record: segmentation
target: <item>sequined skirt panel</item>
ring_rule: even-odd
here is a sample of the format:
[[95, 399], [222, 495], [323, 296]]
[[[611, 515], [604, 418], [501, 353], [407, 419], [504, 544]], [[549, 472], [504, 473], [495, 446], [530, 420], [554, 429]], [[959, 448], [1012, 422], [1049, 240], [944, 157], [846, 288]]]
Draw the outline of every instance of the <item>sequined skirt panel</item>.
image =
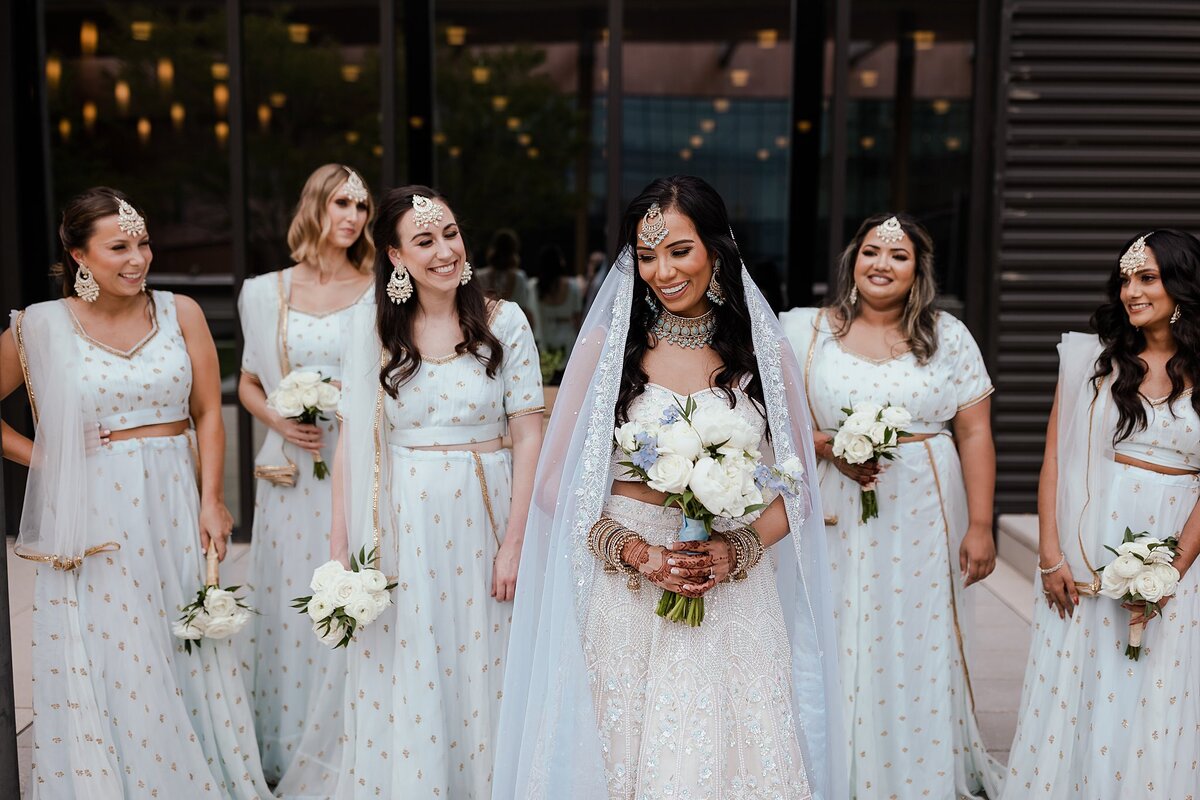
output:
[[[628, 589], [625, 574], [597, 573], [582, 636], [603, 746], [610, 797], [614, 800], [803, 800], [810, 795], [791, 706], [790, 649], [769, 553], [745, 581], [720, 584], [705, 595], [705, 619], [697, 629], [664, 620], [653, 613], [661, 591], [644, 581], [639, 592]], [[676, 540], [682, 518], [678, 511], [614, 495], [606, 502], [605, 513], [659, 546]]]

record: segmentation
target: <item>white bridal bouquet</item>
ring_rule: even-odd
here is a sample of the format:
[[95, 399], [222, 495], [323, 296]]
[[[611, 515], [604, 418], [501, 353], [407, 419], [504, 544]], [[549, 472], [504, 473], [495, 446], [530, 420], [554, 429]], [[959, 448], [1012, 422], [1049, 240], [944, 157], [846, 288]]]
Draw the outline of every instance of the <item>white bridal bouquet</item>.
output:
[[[330, 378], [323, 378], [320, 372], [299, 370], [291, 372], [285, 376], [267, 398], [267, 406], [286, 418], [294, 419], [303, 424], [314, 424], [319, 420], [327, 420], [326, 412], [336, 411], [342, 392], [333, 384]], [[329, 469], [319, 453], [313, 453], [313, 476], [322, 481], [328, 474]]]
[[[619, 463], [652, 489], [667, 494], [664, 506], [677, 506], [684, 514], [679, 541], [707, 541], [712, 533], [712, 521], [717, 518], [737, 518], [764, 507], [763, 487], [791, 496], [799, 494], [804, 469], [797, 457], [771, 468], [761, 462], [758, 431], [723, 404], [698, 408], [693, 398], [666, 408], [657, 423], [627, 422], [614, 430], [615, 443], [629, 459]], [[655, 612], [661, 617], [693, 626], [701, 624], [704, 611], [704, 598], [688, 598], [665, 589]]]
[[[870, 402], [860, 402], [842, 410], [847, 416], [835, 433], [832, 446], [833, 455], [843, 459], [850, 464], [860, 464], [876, 462], [880, 459], [893, 459], [901, 437], [909, 435], [903, 428], [912, 421], [911, 415], [904, 407], [890, 404], [882, 405]], [[879, 516], [877, 495], [873, 483], [861, 491], [861, 523]]]
[[210, 546], [207, 562], [207, 575], [205, 583], [197, 592], [194, 600], [189, 604], [180, 608], [183, 615], [171, 625], [173, 634], [184, 641], [184, 649], [189, 654], [201, 645], [203, 639], [220, 639], [229, 637], [242, 629], [250, 618], [252, 611], [235, 593], [242, 587], [238, 586], [218, 588], [218, 564], [216, 549]]
[[1144, 628], [1150, 617], [1159, 611], [1160, 601], [1175, 594], [1181, 574], [1172, 564], [1176, 555], [1177, 539], [1173, 536], [1161, 541], [1145, 532], [1135, 533], [1127, 527], [1121, 544], [1116, 548], [1104, 547], [1118, 557], [1102, 569], [1100, 595], [1125, 603], [1144, 605], [1142, 621], [1135, 623], [1131, 620], [1126, 656], [1133, 660], [1139, 659]]
[[313, 631], [324, 644], [331, 647], [346, 647], [358, 629], [374, 621], [391, 603], [390, 592], [397, 584], [388, 582], [382, 571], [365, 566], [374, 558], [375, 550], [367, 554], [365, 546], [357, 555], [351, 554], [349, 570], [338, 561], [332, 560], [315, 569], [310, 584], [313, 595], [295, 598], [291, 603], [294, 608], [310, 617], [313, 623]]

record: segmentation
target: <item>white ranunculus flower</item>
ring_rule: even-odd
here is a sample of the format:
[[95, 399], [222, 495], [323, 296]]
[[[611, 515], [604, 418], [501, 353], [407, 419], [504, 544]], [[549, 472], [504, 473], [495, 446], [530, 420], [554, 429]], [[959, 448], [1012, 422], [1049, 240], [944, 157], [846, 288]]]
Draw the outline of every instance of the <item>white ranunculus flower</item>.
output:
[[331, 603], [338, 607], [342, 607], [362, 591], [362, 580], [359, 573], [345, 571], [333, 581], [325, 592]]
[[1119, 555], [1124, 555], [1128, 554], [1137, 556], [1144, 560], [1150, 555], [1150, 549], [1146, 544], [1136, 541], [1131, 542], [1125, 542], [1121, 544], [1116, 548]]
[[[879, 445], [884, 443], [886, 434], [889, 427], [885, 422], [880, 421], [874, 423], [868, 430], [866, 434], [872, 443]], [[893, 438], [892, 443], [896, 442]]]
[[205, 611], [212, 617], [223, 617], [231, 615], [237, 607], [237, 600], [232, 593], [220, 588], [212, 587], [206, 593], [204, 603]]
[[734, 435], [734, 425], [739, 418], [728, 408], [723, 405], [711, 404], [697, 408], [691, 415], [691, 425], [704, 447], [712, 447], [724, 444]]
[[[874, 449], [872, 443], [866, 436], [861, 435], [849, 436], [842, 446], [840, 455], [848, 464], [860, 464], [871, 460], [874, 455]], [[835, 440], [835, 447], [838, 445]]]
[[314, 623], [313, 631], [322, 643], [329, 647], [333, 647], [340, 643], [345, 635], [345, 628], [340, 624], [332, 624], [327, 634], [324, 630], [323, 623]]
[[390, 593], [386, 591], [379, 591], [371, 594], [371, 598], [376, 607], [376, 617], [392, 604]]
[[300, 401], [305, 408], [318, 407], [320, 399], [320, 384], [315, 384], [310, 386], [306, 386], [299, 390], [299, 395]]
[[272, 399], [269, 405], [282, 416], [286, 418], [296, 417], [303, 413], [304, 409], [299, 395], [295, 390], [289, 389], [284, 390], [277, 390], [277, 392], [272, 394]]
[[838, 431], [843, 431], [850, 435], [865, 435], [875, 423], [875, 416], [872, 414], [860, 413], [853, 413], [847, 417]]
[[653, 465], [647, 472], [648, 479], [647, 484], [652, 489], [670, 494], [681, 492], [687, 487], [692, 471], [692, 461], [686, 457], [673, 453], [663, 453]]
[[637, 420], [632, 420], [623, 424], [616, 429], [614, 437], [620, 448], [627, 452], [632, 452], [637, 449], [638, 445], [635, 437], [640, 433], [644, 432], [644, 427]]
[[363, 590], [369, 593], [374, 593], [384, 591], [387, 584], [386, 578], [380, 570], [373, 569], [363, 569], [360, 573]]
[[322, 382], [318, 386], [318, 405], [321, 410], [326, 411], [331, 411], [336, 409], [341, 397], [341, 392], [337, 387], [329, 383]]
[[912, 419], [911, 413], [905, 408], [901, 406], [888, 406], [882, 410], [881, 418], [888, 426], [901, 430], [911, 423]]
[[198, 640], [204, 637], [204, 630], [195, 624], [186, 624], [180, 620], [176, 620], [172, 625], [172, 634], [178, 638], [188, 640]]
[[345, 613], [353, 619], [360, 626], [365, 626], [375, 619], [380, 611], [371, 595], [360, 593], [345, 606]]
[[874, 422], [883, 409], [883, 405], [870, 401], [861, 401], [852, 405], [852, 410], [855, 415], [861, 414], [867, 416]]
[[1172, 596], [1175, 592], [1180, 578], [1180, 574], [1176, 568], [1170, 564], [1164, 563], [1153, 563], [1148, 565], [1148, 569], [1159, 578], [1163, 585], [1163, 597]]
[[1101, 577], [1101, 585], [1100, 594], [1106, 597], [1117, 600], [1121, 600], [1129, 590], [1131, 582], [1128, 578], [1120, 577], [1110, 563], [1102, 572]]
[[1143, 569], [1143, 562], [1134, 555], [1126, 554], [1117, 557], [1106, 569], [1106, 571], [1110, 569], [1119, 577], [1123, 579], [1128, 580], [1135, 578]]
[[1143, 600], [1153, 603], [1158, 602], [1164, 595], [1165, 586], [1162, 580], [1151, 570], [1144, 570], [1133, 580], [1131, 590]]
[[205, 628], [205, 638], [216, 639], [220, 639], [225, 638], [237, 632], [245, 621], [235, 615], [210, 617]]
[[664, 426], [659, 430], [657, 439], [659, 453], [679, 456], [689, 461], [694, 461], [703, 452], [703, 444], [700, 437], [694, 429], [681, 419], [679, 422]]
[[1170, 547], [1157, 547], [1152, 549], [1146, 559], [1146, 563], [1168, 564], [1173, 560], [1174, 555]]
[[331, 560], [322, 565], [315, 570], [310, 581], [310, 588], [315, 592], [319, 592], [329, 587], [334, 580], [346, 571], [342, 564], [335, 560]]
[[310, 617], [314, 622], [318, 622], [330, 616], [335, 611], [335, 606], [330, 600], [328, 596], [321, 592], [317, 592], [309, 600], [306, 611]]
[[288, 377], [296, 387], [305, 387], [314, 386], [322, 381], [322, 377], [319, 372], [307, 370], [292, 371]]

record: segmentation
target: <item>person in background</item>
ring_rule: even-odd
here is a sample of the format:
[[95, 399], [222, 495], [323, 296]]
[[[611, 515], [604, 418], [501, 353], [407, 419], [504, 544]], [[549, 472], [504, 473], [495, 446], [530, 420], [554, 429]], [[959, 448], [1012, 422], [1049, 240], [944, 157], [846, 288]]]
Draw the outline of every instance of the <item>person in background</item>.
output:
[[486, 265], [476, 271], [476, 279], [488, 297], [513, 302], [521, 309], [532, 327], [536, 327], [537, 311], [536, 296], [530, 284], [530, 278], [520, 266], [521, 260], [520, 254], [521, 244], [516, 232], [506, 227], [496, 231], [486, 251]]
[[576, 277], [567, 274], [567, 264], [561, 249], [555, 245], [547, 245], [540, 250], [536, 266], [536, 275], [532, 280], [532, 285], [537, 301], [538, 319], [536, 331], [540, 352], [546, 357], [552, 358], [557, 365], [552, 372], [559, 373], [569, 357], [578, 334], [582, 314], [583, 292], [579, 281]]

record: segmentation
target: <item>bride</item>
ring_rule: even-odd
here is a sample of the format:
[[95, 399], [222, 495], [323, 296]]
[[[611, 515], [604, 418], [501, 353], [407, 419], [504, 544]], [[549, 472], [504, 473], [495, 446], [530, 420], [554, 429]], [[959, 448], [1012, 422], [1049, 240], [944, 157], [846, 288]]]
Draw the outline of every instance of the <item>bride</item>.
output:
[[[497, 747], [494, 798], [842, 798], [846, 793], [840, 755], [839, 714], [829, 714], [837, 695], [820, 497], [807, 479], [795, 499], [776, 498], [761, 513], [720, 521], [710, 542], [681, 544], [679, 510], [663, 508], [664, 495], [623, 478], [613, 447], [615, 426], [629, 420], [655, 421], [674, 402], [728, 407], [761, 436], [760, 449], [782, 462], [795, 455], [813, 475], [813, 446], [807, 416], [792, 417], [790, 409], [805, 409], [799, 368], [773, 315], [741, 264], [723, 202], [707, 182], [678, 175], [652, 182], [627, 209], [623, 225], [624, 251], [592, 308], [565, 374], [536, 477], [520, 570]], [[654, 615], [659, 588], [707, 600], [703, 624], [692, 628]]]

